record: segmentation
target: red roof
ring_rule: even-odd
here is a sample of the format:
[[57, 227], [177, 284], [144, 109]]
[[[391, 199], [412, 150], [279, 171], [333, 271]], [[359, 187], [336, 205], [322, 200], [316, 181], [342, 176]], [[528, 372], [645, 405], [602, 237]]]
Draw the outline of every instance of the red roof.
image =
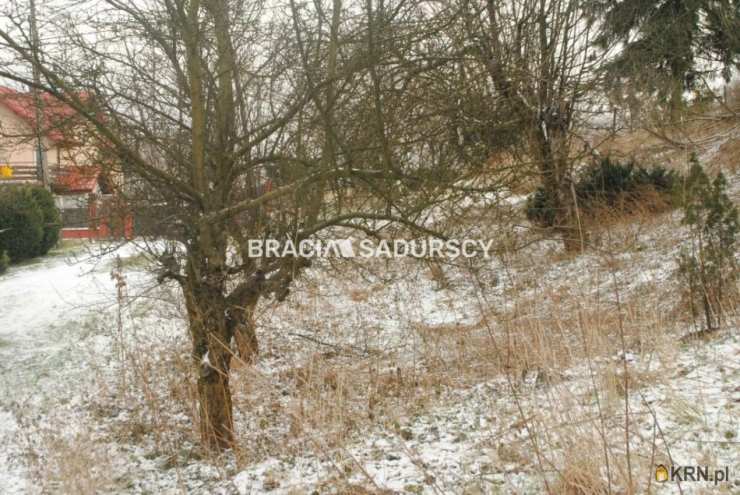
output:
[[98, 185], [98, 180], [100, 173], [99, 167], [91, 167], [68, 166], [59, 171], [54, 178], [53, 187], [55, 191], [62, 194], [81, 193], [90, 193], [94, 191]]
[[[48, 138], [56, 142], [73, 141], [70, 130], [77, 113], [73, 108], [59, 101], [49, 93], [40, 93], [43, 112], [43, 119], [42, 126]], [[19, 92], [10, 88], [0, 86], [0, 104], [4, 105], [14, 113], [34, 127], [36, 122], [35, 100], [32, 93], [25, 92]]]

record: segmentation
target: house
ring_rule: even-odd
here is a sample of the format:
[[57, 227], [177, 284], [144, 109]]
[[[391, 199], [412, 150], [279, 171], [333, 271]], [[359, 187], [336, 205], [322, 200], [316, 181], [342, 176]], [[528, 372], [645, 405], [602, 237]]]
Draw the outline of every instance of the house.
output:
[[[131, 236], [133, 221], [127, 217], [120, 222], [112, 222], [110, 217], [111, 205], [122, 203], [114, 197], [123, 185], [122, 174], [114, 174], [99, 165], [102, 157], [99, 149], [91, 143], [86, 124], [73, 108], [58, 101], [48, 94], [42, 93], [36, 97], [31, 93], [18, 91], [5, 87], [0, 87], [0, 177], [0, 185], [26, 183], [46, 185], [55, 194], [55, 201], [62, 215], [62, 238], [91, 238], [106, 237], [118, 231], [120, 235]], [[37, 125], [40, 129], [41, 139], [41, 154], [38, 150]], [[116, 229], [111, 228], [111, 222], [120, 226]], [[103, 211], [108, 212], [106, 216], [101, 215]], [[39, 167], [39, 161], [45, 165]]]

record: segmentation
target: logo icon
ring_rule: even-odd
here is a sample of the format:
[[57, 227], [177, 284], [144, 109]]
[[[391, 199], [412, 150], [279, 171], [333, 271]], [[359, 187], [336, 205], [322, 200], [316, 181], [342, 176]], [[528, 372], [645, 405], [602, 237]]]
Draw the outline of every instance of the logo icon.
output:
[[337, 245], [340, 253], [342, 257], [355, 257], [355, 254], [351, 238], [343, 239], [337, 241]]
[[669, 472], [665, 465], [660, 465], [656, 466], [655, 474], [655, 478], [656, 482], [658, 482], [662, 483], [668, 481], [669, 477]]

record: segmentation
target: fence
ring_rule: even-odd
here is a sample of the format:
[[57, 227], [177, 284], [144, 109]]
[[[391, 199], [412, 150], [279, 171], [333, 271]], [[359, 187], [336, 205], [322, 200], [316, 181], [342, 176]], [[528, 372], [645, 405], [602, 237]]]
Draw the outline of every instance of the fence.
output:
[[0, 163], [0, 184], [15, 184], [39, 182], [38, 171], [34, 162], [18, 162], [11, 164], [4, 164]]
[[[41, 180], [38, 169], [35, 162], [22, 162], [4, 163], [0, 162], [0, 186], [4, 184], [41, 184]], [[54, 180], [72, 172], [56, 164], [47, 164], [47, 169], [49, 180], [54, 181]]]
[[62, 238], [84, 238], [88, 239], [111, 238], [131, 238], [133, 234], [133, 217], [120, 198], [113, 195], [104, 195], [89, 194], [70, 197], [56, 197], [65, 200], [57, 202], [61, 214], [62, 224]]

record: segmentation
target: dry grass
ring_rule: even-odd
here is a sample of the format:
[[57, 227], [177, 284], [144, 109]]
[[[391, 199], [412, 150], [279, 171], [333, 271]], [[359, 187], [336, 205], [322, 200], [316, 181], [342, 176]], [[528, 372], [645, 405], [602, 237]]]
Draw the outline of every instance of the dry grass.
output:
[[[608, 282], [612, 273], [628, 268], [618, 257], [603, 254], [584, 285], [576, 286], [569, 282], [553, 285], [538, 282], [554, 263], [569, 263], [544, 257], [531, 274], [512, 281], [512, 304], [505, 307], [478, 306], [480, 317], [475, 323], [432, 325], [421, 322], [411, 324], [409, 330], [415, 336], [414, 365], [390, 352], [373, 355], [348, 355], [338, 349], [308, 355], [302, 362], [270, 376], [240, 378], [238, 383], [251, 384], [239, 396], [238, 407], [256, 416], [255, 421], [266, 426], [273, 444], [265, 453], [300, 452], [315, 448], [311, 439], [320, 436], [322, 449], [340, 446], [360, 432], [381, 424], [401, 434], [400, 418], [433, 410], [448, 390], [462, 388], [486, 381], [506, 379], [517, 389], [526, 379], [542, 387], [552, 387], [559, 399], [547, 409], [571, 411], [558, 419], [562, 426], [581, 422], [577, 397], [572, 397], [561, 384], [574, 364], [588, 361], [594, 364], [594, 389], [600, 391], [610, 421], [619, 421], [624, 396], [658, 380], [652, 371], [629, 369], [626, 375], [619, 362], [603, 361], [620, 349], [641, 356], [661, 355], [667, 352], [664, 343], [674, 341], [675, 321], [668, 319], [660, 303], [663, 293], [650, 286], [622, 294], [619, 308], [614, 301], [614, 293]], [[593, 453], [580, 457], [566, 454], [567, 463], [561, 467], [556, 493], [605, 493], [604, 483]], [[622, 249], [631, 243], [614, 234], [602, 243]], [[543, 441], [542, 451], [555, 452], [563, 448]], [[243, 450], [254, 452], [249, 446], [257, 434], [252, 429], [241, 438], [252, 437]], [[587, 439], [574, 440], [573, 452], [582, 451]], [[511, 260], [512, 265], [531, 263], [527, 256]], [[615, 483], [624, 486], [626, 477], [615, 472]], [[367, 303], [367, 298], [349, 294], [350, 301]], [[624, 452], [615, 456], [614, 464], [624, 465]], [[311, 298], [302, 300], [303, 307], [312, 307]], [[622, 237], [636, 239], [634, 231]], [[504, 446], [502, 455], [515, 450]], [[542, 424], [540, 431], [553, 426]], [[536, 408], [526, 411], [537, 415]], [[274, 426], [284, 424], [279, 432]], [[322, 298], [318, 291], [312, 297]]]
[[[324, 455], [353, 441], [360, 432], [382, 427], [404, 437], [403, 418], [432, 411], [443, 402], [447, 392], [484, 382], [504, 380], [512, 397], [521, 402], [521, 416], [510, 428], [526, 431], [538, 443], [498, 444], [497, 458], [525, 469], [553, 471], [549, 493], [582, 495], [609, 493], [604, 476], [604, 447], [599, 428], [624, 427], [623, 405], [626, 397], [660, 379], [652, 370], [628, 369], [626, 374], [620, 362], [609, 359], [619, 350], [671, 363], [676, 324], [659, 304], [662, 293], [651, 286], [622, 294], [618, 308], [608, 282], [610, 274], [628, 268], [620, 260], [604, 255], [584, 285], [542, 283], [549, 265], [574, 261], [545, 258], [521, 282], [514, 279], [508, 293], [514, 300], [503, 308], [479, 304], [479, 318], [475, 323], [434, 325], [416, 321], [407, 328], [415, 342], [413, 361], [393, 352], [363, 353], [352, 347], [339, 348], [305, 343], [313, 352], [296, 352], [294, 364], [268, 372], [245, 366], [235, 365], [233, 382], [235, 408], [239, 415], [237, 466], [241, 468], [270, 457], [290, 455]], [[163, 356], [157, 351], [140, 349], [131, 357], [126, 388], [116, 390], [120, 395], [145, 397], [124, 423], [117, 422], [116, 441], [137, 444], [154, 437], [157, 455], [171, 455], [174, 464], [185, 465], [191, 457], [182, 458], [182, 446], [196, 440], [196, 431], [171, 420], [173, 403], [196, 424], [193, 384], [181, 377], [187, 376], [188, 362], [177, 352]], [[61, 462], [75, 449], [86, 448], [78, 443], [65, 444], [58, 438], [45, 447], [55, 454], [43, 470], [51, 486], [62, 486], [62, 493], [94, 493], [108, 486], [105, 457], [89, 450], [91, 457], [77, 456], [75, 463]], [[568, 387], [568, 373], [574, 365], [586, 362], [593, 366], [593, 390], [600, 396], [603, 418], [594, 418]], [[349, 484], [347, 478], [359, 468], [352, 463], [338, 465], [338, 477], [324, 481], [332, 493], [383, 494], [384, 490]], [[628, 484], [625, 450], [609, 445], [611, 488], [623, 491]], [[551, 397], [549, 404], [532, 403], [519, 397], [528, 382]], [[696, 414], [687, 404], [674, 403], [676, 416], [697, 422]], [[368, 290], [346, 295], [354, 303], [370, 303]], [[549, 431], [561, 431], [557, 438], [569, 438], [568, 446], [550, 436]], [[319, 302], [303, 298], [301, 305], [308, 309]], [[603, 243], [626, 244], [613, 236]], [[526, 264], [530, 259], [512, 259], [511, 264]], [[264, 490], [280, 487], [278, 479]], [[555, 414], [542, 415], [542, 407]], [[318, 290], [313, 297], [323, 298]]]
[[118, 484], [112, 478], [112, 461], [109, 454], [103, 446], [95, 445], [87, 435], [79, 434], [70, 439], [54, 436], [48, 439], [48, 444], [44, 446], [44, 451], [56, 453], [44, 462], [43, 471], [43, 486], [47, 487], [51, 492], [69, 494], [92, 495], [117, 488]]
[[603, 455], [596, 447], [600, 442], [599, 437], [585, 438], [574, 438], [573, 444], [564, 452], [566, 461], [559, 476], [552, 489], [554, 493], [565, 495], [604, 495], [609, 493], [609, 486], [602, 476], [603, 460]]
[[613, 134], [597, 134], [591, 137], [591, 141], [600, 153], [620, 158], [633, 158], [645, 164], [657, 164], [681, 171], [686, 170], [689, 154], [693, 152], [699, 154], [710, 170], [714, 172], [722, 169], [732, 173], [736, 172], [740, 164], [737, 158], [740, 151], [740, 126], [737, 115], [740, 110], [740, 82], [729, 87], [726, 106], [716, 103], [711, 104], [703, 103], [690, 107], [684, 118], [679, 123], [663, 122], [657, 120], [646, 122], [644, 129], [625, 129]]
[[[652, 204], [624, 215], [604, 210], [588, 221], [592, 241], [586, 253], [564, 253], [558, 248], [504, 252], [502, 263], [477, 266], [391, 265], [382, 262], [377, 268], [389, 283], [359, 285], [354, 271], [342, 275], [352, 280], [349, 291], [334, 287], [325, 279], [307, 278], [289, 301], [262, 314], [262, 366], [234, 365], [232, 382], [237, 423], [236, 469], [271, 458], [311, 455], [327, 459], [372, 430], [383, 429], [403, 438], [411, 434], [403, 427], [408, 418], [432, 412], [445, 403], [453, 392], [489, 382], [516, 408], [490, 411], [492, 415], [503, 418], [500, 435], [523, 431], [522, 441], [492, 440], [497, 459], [537, 474], [548, 483], [547, 491], [557, 494], [639, 493], [638, 470], [648, 463], [657, 440], [635, 439], [632, 451], [606, 440], [605, 431], [630, 429], [631, 423], [642, 419], [624, 411], [625, 401], [661, 379], [653, 367], [637, 368], [616, 357], [627, 354], [668, 366], [675, 364], [677, 329], [685, 327], [685, 313], [671, 281], [634, 282], [634, 264], [650, 265], [642, 255], [670, 253], [677, 236], [659, 234], [661, 227], [675, 232], [677, 222], [669, 214], [655, 215], [661, 209]], [[124, 421], [114, 421], [106, 434], [119, 442], [148, 445], [154, 456], [167, 456], [179, 467], [200, 455], [191, 445], [197, 442], [195, 390], [191, 378], [186, 342], [166, 347], [133, 345], [122, 352], [124, 373], [113, 383], [100, 372], [98, 405], [109, 403], [112, 395], [117, 407], [89, 408], [99, 419], [114, 418], [122, 404], [132, 404]], [[101, 439], [87, 438], [65, 440], [57, 436], [44, 445], [43, 477], [66, 493], [92, 493], [106, 489], [112, 481], [105, 477], [109, 460], [93, 447]], [[438, 284], [437, 291], [454, 299], [465, 298], [469, 318], [456, 323], [431, 323], [407, 312], [422, 307], [429, 294], [415, 289], [421, 279]], [[321, 493], [382, 494], [368, 475], [366, 487], [348, 482], [352, 474], [364, 474], [357, 462], [345, 457], [319, 488]], [[375, 334], [380, 323], [365, 317], [369, 309], [393, 323], [406, 338], [393, 348]], [[570, 388], [573, 368], [586, 367], [591, 387], [579, 395]], [[674, 415], [690, 423], [703, 420], [690, 404], [674, 401]], [[291, 324], [277, 329], [263, 325], [276, 317]], [[76, 448], [89, 453], [63, 463]], [[404, 292], [404, 303], [397, 306], [393, 290]], [[279, 479], [269, 478], [264, 490], [279, 487]], [[314, 340], [286, 335], [286, 329]], [[665, 459], [665, 452], [657, 449], [656, 458]], [[644, 233], [654, 233], [647, 246]], [[598, 404], [598, 415], [594, 415], [593, 400]], [[419, 275], [407, 283], [404, 276]], [[729, 315], [737, 321], [736, 308]]]
[[[672, 364], [676, 350], [676, 328], [683, 325], [676, 317], [683, 313], [670, 285], [644, 284], [626, 288], [623, 281], [613, 287], [610, 280], [631, 267], [623, 256], [625, 252], [638, 252], [646, 247], [640, 241], [641, 234], [667, 221], [647, 211], [632, 215], [631, 221], [602, 222], [603, 237], [597, 248], [596, 266], [590, 266], [588, 277], [576, 284], [566, 280], [553, 284], [540, 282], [553, 264], [574, 262], [578, 258], [543, 257], [531, 272], [518, 270], [532, 261], [528, 255], [510, 257], [511, 270], [517, 273], [506, 292], [513, 300], [502, 308], [479, 303], [479, 319], [473, 323], [432, 325], [418, 321], [409, 326], [415, 339], [414, 366], [392, 352], [349, 359], [340, 353], [314, 354], [300, 365], [288, 369], [261, 385], [288, 390], [290, 427], [286, 429], [286, 441], [303, 449], [312, 445], [305, 437], [321, 435], [323, 449], [341, 445], [355, 437], [356, 433], [382, 424], [402, 435], [401, 418], [434, 410], [449, 390], [463, 388], [487, 381], [508, 380], [513, 396], [526, 380], [551, 391], [556, 398], [547, 410], [568, 412], [540, 418], [537, 405], [523, 405], [525, 418], [518, 425], [542, 432], [555, 427], [572, 428], [572, 446], [550, 444], [547, 435], [540, 437], [543, 460], [532, 458], [532, 445], [499, 447], [499, 457], [531, 466], [558, 467], [551, 493], [599, 494], [608, 492], [603, 475], [603, 443], [599, 435], [600, 421], [612, 428], [636, 420], [623, 414], [624, 400], [661, 380], [654, 370], [633, 368], [611, 359], [616, 353], [630, 353], [646, 360]], [[593, 418], [567, 388], [568, 371], [578, 363], [591, 363], [594, 389], [601, 397], [603, 418]], [[614, 488], [629, 486], [629, 473], [646, 463], [644, 449], [639, 464], [634, 458], [629, 468], [626, 451], [609, 446]], [[368, 302], [368, 297], [349, 294], [353, 302]], [[269, 423], [282, 421], [279, 415], [270, 417]], [[675, 242], [665, 238], [665, 249]], [[589, 427], [575, 428], [585, 422]]]

